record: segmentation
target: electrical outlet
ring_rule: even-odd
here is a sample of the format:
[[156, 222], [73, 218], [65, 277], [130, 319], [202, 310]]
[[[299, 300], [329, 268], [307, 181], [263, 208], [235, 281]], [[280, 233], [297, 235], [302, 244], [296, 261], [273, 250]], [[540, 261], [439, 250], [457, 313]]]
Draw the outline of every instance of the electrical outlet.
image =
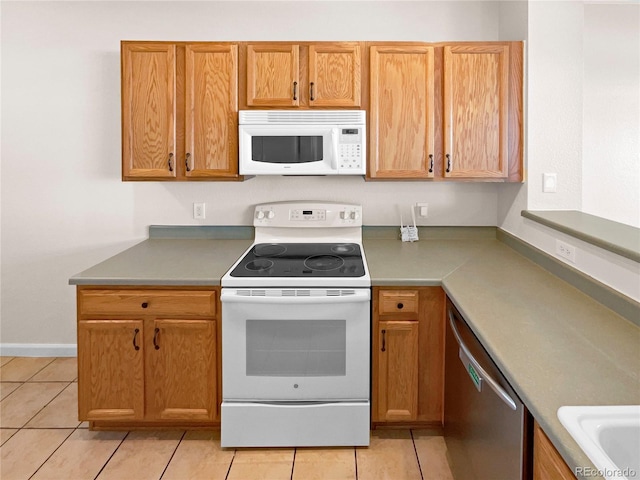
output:
[[543, 193], [553, 193], [557, 192], [557, 173], [543, 173]]
[[206, 218], [205, 213], [205, 203], [194, 203], [193, 206], [193, 218], [196, 219], [204, 219]]
[[416, 203], [415, 206], [416, 212], [418, 215], [418, 217], [425, 218], [429, 217], [428, 216], [428, 203]]
[[559, 240], [556, 240], [556, 253], [561, 257], [573, 263], [577, 262], [576, 261], [576, 247], [568, 244]]

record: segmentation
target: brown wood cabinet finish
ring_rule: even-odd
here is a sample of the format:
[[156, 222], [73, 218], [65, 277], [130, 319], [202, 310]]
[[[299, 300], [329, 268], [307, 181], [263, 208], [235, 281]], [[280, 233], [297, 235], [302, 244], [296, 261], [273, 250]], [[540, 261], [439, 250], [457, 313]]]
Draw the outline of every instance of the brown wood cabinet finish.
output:
[[[372, 425], [442, 425], [444, 382], [444, 347], [445, 295], [441, 287], [373, 287], [372, 397]], [[407, 303], [407, 310], [397, 308], [397, 303]]]
[[533, 466], [533, 480], [576, 480], [575, 476], [536, 421], [534, 425]]
[[368, 179], [410, 180], [421, 179], [446, 180], [520, 182], [524, 179], [523, 162], [523, 42], [410, 43], [367, 43], [369, 51], [369, 162]]
[[369, 159], [369, 178], [432, 178], [434, 174], [434, 136], [435, 126], [434, 107], [434, 47], [425, 45], [374, 45], [369, 48], [370, 60]]
[[122, 80], [123, 180], [238, 180], [238, 136], [237, 132], [238, 44], [209, 42], [197, 43], [171, 42], [121, 42]]
[[508, 145], [509, 45], [501, 45], [465, 44], [444, 46], [444, 127], [445, 177], [456, 178], [506, 178], [508, 173]]
[[132, 428], [150, 426], [210, 426], [219, 423], [220, 385], [220, 355], [219, 314], [219, 287], [196, 289], [173, 287], [134, 288], [120, 287], [115, 288], [78, 286], [78, 374], [79, 419], [91, 421], [91, 428]]
[[78, 403], [80, 420], [141, 420], [144, 416], [144, 351], [142, 347], [144, 340], [143, 320], [90, 320], [78, 322]]
[[160, 179], [172, 178], [176, 177], [176, 127], [175, 123], [176, 107], [176, 44], [156, 43], [130, 44], [123, 43], [121, 52], [122, 68], [122, 145], [123, 179], [138, 179], [148, 177]]
[[361, 106], [362, 44], [358, 42], [257, 42], [241, 45], [240, 100], [241, 108], [340, 108], [347, 107], [356, 108]]

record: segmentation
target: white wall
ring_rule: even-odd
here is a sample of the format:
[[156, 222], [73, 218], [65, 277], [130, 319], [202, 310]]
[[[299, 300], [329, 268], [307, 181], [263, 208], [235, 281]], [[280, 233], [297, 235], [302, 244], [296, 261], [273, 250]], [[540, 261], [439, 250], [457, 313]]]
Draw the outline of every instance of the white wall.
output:
[[[625, 116], [608, 115], [608, 130], [617, 132], [614, 136], [592, 135], [592, 125], [602, 126], [600, 119], [593, 119], [593, 99], [603, 94], [609, 95], [607, 83], [587, 78], [595, 67], [584, 68], [586, 58], [590, 58], [591, 52], [585, 53], [593, 41], [590, 37], [595, 27], [593, 15], [606, 11], [618, 18], [620, 8], [632, 8], [625, 13], [636, 19], [636, 25], [625, 27], [627, 43], [637, 39], [639, 26], [637, 22], [639, 5], [623, 5], [616, 3], [601, 5], [564, 1], [530, 1], [527, 8], [527, 29], [522, 24], [522, 12], [507, 11], [527, 40], [526, 137], [527, 184], [523, 185], [504, 185], [499, 192], [498, 223], [500, 227], [555, 257], [556, 241], [561, 240], [577, 247], [576, 263], [571, 265], [628, 296], [640, 301], [640, 268], [638, 263], [603, 250], [521, 217], [522, 209], [540, 210], [583, 209], [583, 204], [591, 206], [601, 203], [609, 205], [599, 215], [614, 219], [612, 208], [621, 208], [622, 203], [631, 202], [628, 212], [638, 214], [637, 189], [633, 192], [624, 185], [638, 173], [638, 147], [630, 140], [626, 142], [621, 155], [606, 154], [597, 160], [599, 170], [595, 173], [595, 162], [586, 161], [597, 141], [603, 150], [621, 151], [615, 144], [621, 136], [625, 139], [638, 135], [638, 122], [632, 123], [633, 102], [637, 100], [640, 79], [631, 66], [621, 70], [631, 77], [625, 84], [635, 85], [636, 93], [620, 102], [630, 101], [630, 106], [624, 108]], [[542, 176], [543, 172], [558, 173], [558, 193], [542, 193]], [[606, 198], [593, 187], [605, 176], [611, 190]], [[632, 66], [638, 60], [638, 43], [634, 46], [626, 46], [625, 51], [636, 58], [628, 60]], [[616, 38], [605, 35], [609, 53]], [[602, 54], [609, 59], [602, 62], [603, 69], [613, 54]], [[602, 172], [603, 159], [609, 174]], [[635, 168], [635, 172], [623, 173], [628, 168]], [[609, 25], [605, 19], [599, 26]]]
[[2, 2], [2, 61], [2, 234], [2, 344], [75, 344], [75, 291], [67, 283], [69, 277], [145, 238], [149, 224], [192, 224], [192, 202], [207, 202], [207, 224], [251, 224], [250, 207], [258, 202], [288, 199], [337, 199], [364, 203], [365, 224], [398, 224], [397, 205], [428, 201], [430, 216], [425, 225], [496, 225], [498, 186], [491, 184], [432, 184], [417, 182], [365, 182], [359, 178], [256, 178], [240, 183], [124, 183], [120, 181], [120, 39], [157, 40], [496, 40], [498, 36], [498, 4], [493, 2]]
[[584, 72], [583, 159], [582, 176], [583, 182], [582, 211], [640, 228], [640, 3], [624, 5], [585, 4], [584, 21]]

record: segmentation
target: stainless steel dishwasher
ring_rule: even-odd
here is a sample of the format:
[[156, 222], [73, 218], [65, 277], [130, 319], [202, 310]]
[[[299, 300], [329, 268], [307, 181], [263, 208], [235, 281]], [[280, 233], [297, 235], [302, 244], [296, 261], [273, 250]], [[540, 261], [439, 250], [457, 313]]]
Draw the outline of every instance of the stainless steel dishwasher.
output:
[[445, 361], [444, 433], [451, 470], [456, 480], [528, 480], [532, 477], [530, 447], [532, 419], [525, 407], [491, 359], [451, 301], [447, 298], [447, 319]]

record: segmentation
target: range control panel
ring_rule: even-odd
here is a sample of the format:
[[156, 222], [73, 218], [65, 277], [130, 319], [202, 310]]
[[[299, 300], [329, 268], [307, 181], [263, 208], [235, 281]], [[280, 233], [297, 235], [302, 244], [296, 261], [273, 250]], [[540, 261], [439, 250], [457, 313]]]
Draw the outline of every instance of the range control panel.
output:
[[350, 204], [327, 203], [279, 202], [277, 203], [256, 205], [254, 215], [254, 227], [270, 227], [293, 228], [358, 226], [362, 226], [362, 206]]

